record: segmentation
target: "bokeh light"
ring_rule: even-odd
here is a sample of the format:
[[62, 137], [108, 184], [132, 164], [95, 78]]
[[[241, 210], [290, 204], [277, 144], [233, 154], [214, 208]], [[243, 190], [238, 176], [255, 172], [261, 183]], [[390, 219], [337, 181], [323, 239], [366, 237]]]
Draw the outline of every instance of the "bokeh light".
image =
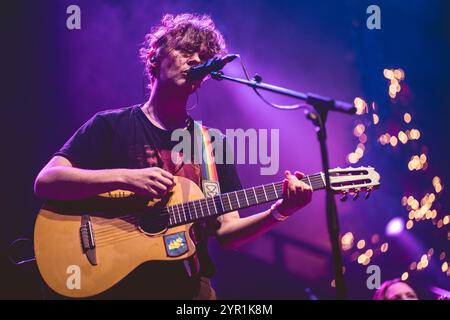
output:
[[385, 231], [388, 236], [395, 236], [401, 233], [405, 224], [404, 219], [400, 217], [396, 217], [392, 219], [391, 219], [387, 225], [386, 226], [386, 231]]

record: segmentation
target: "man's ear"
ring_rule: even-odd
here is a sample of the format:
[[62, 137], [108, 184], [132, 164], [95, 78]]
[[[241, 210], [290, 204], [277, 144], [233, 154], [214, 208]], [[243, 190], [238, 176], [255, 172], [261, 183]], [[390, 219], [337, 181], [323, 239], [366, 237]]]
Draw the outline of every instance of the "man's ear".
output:
[[163, 54], [162, 48], [151, 48], [149, 52], [148, 53], [148, 58], [150, 63], [152, 64], [156, 64], [160, 62], [162, 54]]
[[157, 54], [156, 49], [151, 49], [148, 53], [148, 59], [150, 64], [153, 65], [157, 62]]
[[159, 63], [159, 58], [157, 50], [153, 49], [149, 52], [148, 56], [150, 72], [154, 78], [155, 77], [156, 77], [158, 71]]

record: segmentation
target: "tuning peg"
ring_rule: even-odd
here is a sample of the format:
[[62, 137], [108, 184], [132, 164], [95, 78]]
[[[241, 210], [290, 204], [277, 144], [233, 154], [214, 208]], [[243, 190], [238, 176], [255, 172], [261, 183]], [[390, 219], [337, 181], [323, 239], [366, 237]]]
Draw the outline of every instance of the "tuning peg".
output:
[[348, 192], [343, 192], [343, 195], [340, 200], [341, 202], [345, 202], [348, 198]]
[[359, 197], [360, 190], [356, 190], [353, 196], [353, 200], [356, 201]]
[[370, 197], [372, 189], [368, 189], [366, 193], [365, 198], [366, 200]]

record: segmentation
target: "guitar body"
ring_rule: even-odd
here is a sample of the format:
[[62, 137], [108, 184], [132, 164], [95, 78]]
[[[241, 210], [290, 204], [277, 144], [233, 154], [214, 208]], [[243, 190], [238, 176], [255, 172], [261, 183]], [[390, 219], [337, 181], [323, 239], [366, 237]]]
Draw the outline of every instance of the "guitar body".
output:
[[[137, 267], [147, 261], [158, 260], [166, 261], [186, 259], [192, 256], [195, 252], [195, 238], [191, 229], [193, 223], [178, 226], [168, 229], [163, 227], [155, 230], [143, 229], [140, 224], [141, 213], [134, 215], [133, 210], [141, 207], [142, 201], [135, 200], [133, 194], [125, 191], [115, 191], [102, 195], [101, 201], [110, 203], [113, 208], [108, 212], [92, 210], [78, 209], [74, 206], [54, 205], [44, 205], [37, 216], [34, 233], [34, 246], [36, 259], [39, 270], [46, 283], [56, 292], [64, 296], [79, 298], [92, 296], [100, 293], [110, 288], [125, 277]], [[183, 177], [175, 177], [176, 184], [165, 205], [171, 205], [204, 198], [202, 191], [196, 184]], [[145, 200], [143, 206], [150, 211], [145, 213], [150, 216], [158, 214], [158, 209], [151, 211], [152, 207], [157, 208], [158, 204]], [[91, 247], [83, 243], [83, 231], [87, 242], [92, 240], [86, 237], [86, 232], [94, 234], [92, 241], [95, 245]], [[128, 208], [123, 208], [123, 201], [128, 204]], [[84, 223], [88, 217], [89, 224]]]
[[[47, 202], [40, 211], [35, 223], [34, 242], [35, 256], [39, 270], [44, 280], [55, 292], [68, 297], [80, 298], [94, 296], [112, 287], [140, 265], [148, 261], [166, 261], [183, 260], [194, 256], [196, 250], [195, 223], [205, 219], [252, 206], [280, 199], [283, 194], [283, 181], [268, 184], [216, 195], [205, 197], [199, 187], [188, 179], [181, 177], [175, 177], [176, 184], [170, 194], [157, 201], [150, 201], [145, 197], [135, 195], [128, 191], [118, 190], [99, 195], [94, 199], [71, 201]], [[367, 191], [366, 200], [372, 190], [379, 187], [380, 175], [371, 167], [330, 169], [330, 187], [334, 193], [344, 193], [344, 199], [350, 192], [356, 200], [360, 192]], [[301, 178], [304, 183], [309, 184], [314, 191], [326, 188], [323, 172]]]

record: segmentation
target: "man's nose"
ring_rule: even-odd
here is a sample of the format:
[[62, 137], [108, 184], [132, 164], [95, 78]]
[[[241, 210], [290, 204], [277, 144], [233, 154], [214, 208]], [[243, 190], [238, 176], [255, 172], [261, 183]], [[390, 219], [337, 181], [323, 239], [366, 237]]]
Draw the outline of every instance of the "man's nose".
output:
[[188, 61], [188, 65], [191, 66], [195, 66], [200, 64], [201, 62], [201, 60], [198, 54], [199, 53], [195, 53], [193, 54], [192, 54]]

